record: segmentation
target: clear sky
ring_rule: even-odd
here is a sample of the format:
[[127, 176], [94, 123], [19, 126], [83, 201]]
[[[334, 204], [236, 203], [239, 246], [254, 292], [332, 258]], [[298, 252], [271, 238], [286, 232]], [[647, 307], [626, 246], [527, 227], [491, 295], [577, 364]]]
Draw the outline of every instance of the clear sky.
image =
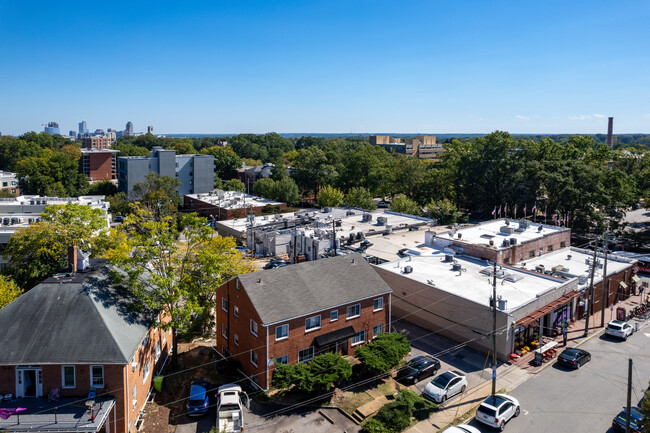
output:
[[31, 130], [41, 131], [43, 122], [58, 121], [63, 131], [77, 130], [78, 122], [85, 118], [90, 129], [123, 128], [130, 119], [138, 132], [153, 124], [156, 133], [326, 132], [479, 133], [502, 130], [514, 133], [606, 133], [607, 116], [614, 116], [614, 133], [650, 132], [650, 2], [646, 0], [614, 1], [540, 0], [536, 1], [448, 0], [396, 1], [366, 0], [244, 1], [50, 1], [0, 0], [0, 133], [18, 134]]

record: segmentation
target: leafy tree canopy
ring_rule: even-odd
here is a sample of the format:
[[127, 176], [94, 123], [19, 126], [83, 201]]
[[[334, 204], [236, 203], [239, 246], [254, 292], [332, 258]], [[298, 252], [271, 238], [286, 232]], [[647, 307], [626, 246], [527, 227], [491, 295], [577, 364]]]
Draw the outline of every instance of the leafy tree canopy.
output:
[[391, 210], [400, 213], [408, 214], [417, 216], [421, 215], [422, 211], [420, 206], [413, 200], [409, 198], [402, 194], [395, 196], [392, 200], [390, 207]]
[[145, 176], [145, 181], [134, 186], [129, 198], [133, 202], [139, 202], [147, 210], [146, 214], [151, 216], [159, 220], [172, 215], [176, 212], [181, 203], [181, 199], [176, 189], [182, 184], [178, 179], [166, 176], [159, 176], [154, 171]]
[[390, 332], [380, 334], [369, 343], [360, 347], [355, 351], [355, 355], [368, 370], [384, 373], [389, 371], [398, 365], [401, 360], [410, 352], [411, 347], [404, 335], [400, 333]]
[[352, 374], [352, 366], [341, 355], [333, 353], [326, 353], [316, 357], [307, 363], [299, 363], [295, 365], [285, 364], [277, 364], [272, 377], [272, 385], [278, 388], [288, 388], [294, 385], [296, 389], [307, 392], [323, 392], [328, 390], [332, 385], [337, 383], [342, 380], [346, 380], [350, 378]]
[[320, 206], [325, 207], [334, 207], [338, 206], [343, 202], [344, 196], [343, 192], [336, 188], [327, 185], [320, 190], [317, 195], [316, 199]]
[[20, 296], [23, 292], [13, 280], [6, 276], [0, 275], [0, 309], [1, 309]]
[[354, 187], [347, 192], [344, 199], [345, 205], [352, 207], [368, 210], [372, 210], [376, 209], [377, 205], [374, 200], [372, 196], [368, 190], [362, 187], [358, 188]]

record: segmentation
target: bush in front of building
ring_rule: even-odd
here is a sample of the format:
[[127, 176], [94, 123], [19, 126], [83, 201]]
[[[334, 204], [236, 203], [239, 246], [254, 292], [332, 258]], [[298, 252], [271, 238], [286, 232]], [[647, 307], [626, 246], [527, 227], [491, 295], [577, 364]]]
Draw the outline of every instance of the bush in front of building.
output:
[[369, 433], [395, 433], [403, 431], [410, 426], [413, 418], [418, 421], [426, 419], [433, 411], [437, 410], [437, 406], [433, 403], [418, 395], [408, 389], [402, 389], [398, 394], [395, 401], [383, 406], [375, 416], [367, 421], [363, 425], [363, 431]]
[[333, 353], [326, 353], [316, 357], [307, 363], [299, 363], [295, 365], [285, 364], [276, 364], [276, 368], [272, 378], [272, 386], [282, 389], [291, 388], [309, 393], [327, 391], [334, 384], [350, 378], [352, 374], [352, 367], [341, 355]]
[[367, 370], [380, 373], [387, 373], [393, 368], [399, 365], [400, 361], [410, 352], [411, 347], [404, 334], [392, 332], [378, 334], [370, 343], [356, 349], [355, 355]]

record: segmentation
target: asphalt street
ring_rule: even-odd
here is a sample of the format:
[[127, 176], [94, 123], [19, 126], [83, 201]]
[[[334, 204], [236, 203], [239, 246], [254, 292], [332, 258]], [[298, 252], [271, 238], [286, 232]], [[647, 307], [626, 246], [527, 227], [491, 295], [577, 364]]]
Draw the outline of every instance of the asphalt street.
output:
[[[572, 370], [553, 364], [515, 389], [511, 394], [521, 402], [521, 415], [507, 423], [506, 431], [534, 433], [545, 433], [549, 431], [600, 432], [612, 432], [611, 425], [613, 417], [626, 405], [628, 366], [628, 359], [632, 357], [633, 363], [632, 381], [633, 385], [632, 404], [637, 406], [647, 386], [650, 375], [650, 327], [644, 327], [624, 341], [614, 339], [603, 334], [590, 340], [579, 347], [591, 353], [593, 359], [578, 370]], [[477, 427], [483, 432], [494, 431], [474, 420], [470, 424]]]

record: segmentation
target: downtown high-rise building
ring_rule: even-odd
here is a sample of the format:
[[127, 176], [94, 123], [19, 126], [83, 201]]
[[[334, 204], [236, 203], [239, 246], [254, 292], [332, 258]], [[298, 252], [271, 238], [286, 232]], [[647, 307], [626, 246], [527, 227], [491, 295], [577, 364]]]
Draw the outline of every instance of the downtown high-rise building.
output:
[[87, 124], [85, 120], [81, 121], [83, 122], [79, 122], [79, 126], [78, 131], [80, 136], [83, 136], [87, 134], [88, 132]]
[[60, 130], [59, 125], [57, 122], [49, 122], [45, 128], [44, 129], [45, 132], [52, 135], [56, 134], [60, 134]]
[[130, 122], [127, 122], [126, 127], [124, 132], [124, 136], [133, 136], [134, 134], [134, 128], [132, 122], [128, 121]]

